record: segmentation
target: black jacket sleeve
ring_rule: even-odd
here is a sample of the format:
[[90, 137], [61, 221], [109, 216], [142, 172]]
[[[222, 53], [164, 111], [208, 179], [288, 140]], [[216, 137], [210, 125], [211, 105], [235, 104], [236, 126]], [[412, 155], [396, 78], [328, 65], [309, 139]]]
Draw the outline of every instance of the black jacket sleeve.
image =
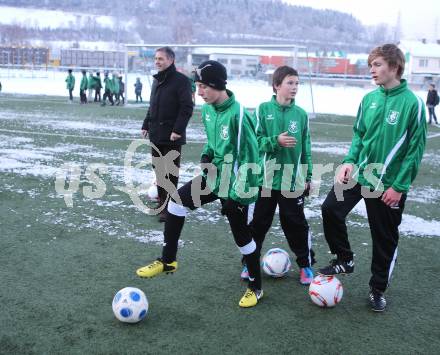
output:
[[149, 131], [150, 112], [150, 107], [147, 111], [147, 113], [142, 125], [142, 130], [146, 130]]
[[173, 132], [182, 135], [185, 131], [190, 118], [191, 118], [193, 110], [193, 106], [191, 86], [189, 79], [186, 76], [182, 75], [179, 81], [179, 85], [177, 89], [178, 100], [180, 105], [178, 115], [173, 128]]

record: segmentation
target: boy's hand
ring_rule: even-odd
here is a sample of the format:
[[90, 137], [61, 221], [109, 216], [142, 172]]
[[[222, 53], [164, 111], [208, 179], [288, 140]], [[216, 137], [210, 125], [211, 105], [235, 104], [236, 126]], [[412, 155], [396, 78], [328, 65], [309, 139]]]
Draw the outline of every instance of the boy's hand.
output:
[[353, 170], [353, 165], [351, 164], [343, 164], [340, 169], [336, 178], [336, 181], [341, 184], [346, 183], [348, 182], [351, 177]]
[[398, 207], [402, 194], [403, 193], [397, 192], [391, 187], [387, 189], [382, 196], [381, 200], [387, 205], [390, 207]]
[[277, 140], [280, 146], [285, 147], [293, 147], [295, 146], [297, 141], [296, 140], [294, 137], [289, 136], [287, 131], [282, 133], [277, 137]]
[[172, 132], [170, 136], [170, 141], [175, 141], [181, 138], [181, 135], [178, 134], [174, 132]]

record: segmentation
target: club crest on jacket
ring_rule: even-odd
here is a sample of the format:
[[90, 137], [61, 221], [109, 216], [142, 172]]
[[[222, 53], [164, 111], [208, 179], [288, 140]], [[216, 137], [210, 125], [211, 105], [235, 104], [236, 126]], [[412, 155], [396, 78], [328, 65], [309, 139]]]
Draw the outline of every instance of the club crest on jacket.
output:
[[396, 111], [390, 110], [390, 111], [386, 119], [387, 123], [391, 125], [394, 125], [398, 123], [398, 120], [400, 113]]
[[223, 125], [222, 124], [221, 129], [220, 135], [221, 139], [226, 140], [229, 138], [229, 127], [227, 125]]
[[293, 134], [298, 132], [298, 126], [296, 121], [290, 121], [288, 128], [289, 133], [292, 133]]

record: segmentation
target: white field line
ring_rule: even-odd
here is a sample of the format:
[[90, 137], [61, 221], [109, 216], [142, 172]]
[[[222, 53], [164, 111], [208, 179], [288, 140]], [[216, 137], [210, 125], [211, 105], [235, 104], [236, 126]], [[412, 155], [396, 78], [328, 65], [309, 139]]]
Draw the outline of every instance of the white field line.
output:
[[440, 133], [436, 133], [438, 134], [434, 134], [427, 136], [427, 139], [436, 138], [436, 137], [440, 137]]

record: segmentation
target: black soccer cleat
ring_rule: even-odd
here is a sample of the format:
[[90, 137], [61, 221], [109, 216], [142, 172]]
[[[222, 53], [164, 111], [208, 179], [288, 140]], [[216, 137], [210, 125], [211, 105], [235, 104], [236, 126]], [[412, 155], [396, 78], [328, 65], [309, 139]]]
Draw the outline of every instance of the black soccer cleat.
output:
[[318, 270], [318, 274], [324, 275], [325, 276], [329, 276], [341, 274], [348, 274], [353, 273], [354, 269], [354, 261], [352, 260], [348, 261], [348, 262], [336, 259], [332, 259], [334, 260], [331, 260], [329, 265], [325, 267]]
[[386, 306], [386, 300], [384, 296], [384, 293], [380, 291], [373, 288], [371, 288], [369, 294], [369, 302], [372, 310], [376, 312], [381, 312], [385, 310]]

